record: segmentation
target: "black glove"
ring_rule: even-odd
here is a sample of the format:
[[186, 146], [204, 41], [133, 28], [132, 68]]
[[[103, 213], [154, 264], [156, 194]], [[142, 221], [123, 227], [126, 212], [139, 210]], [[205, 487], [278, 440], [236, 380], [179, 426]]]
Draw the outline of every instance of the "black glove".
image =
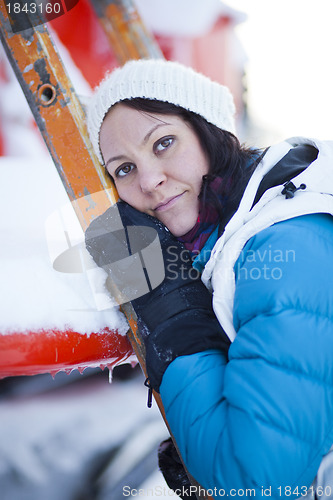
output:
[[103, 267], [108, 273], [120, 292], [118, 302], [123, 303], [130, 300], [138, 318], [138, 326], [146, 345], [146, 367], [151, 387], [158, 391], [164, 373], [168, 365], [178, 356], [191, 354], [210, 349], [228, 350], [230, 342], [217, 320], [213, 311], [211, 295], [202, 282], [199, 273], [192, 267], [190, 254], [162, 223], [155, 218], [138, 211], [124, 202], [119, 202], [90, 224], [86, 232], [86, 247], [99, 267]]
[[158, 452], [158, 464], [160, 469], [169, 488], [176, 492], [184, 500], [186, 499], [191, 500], [197, 500], [197, 495], [193, 492], [191, 483], [171, 438], [168, 438], [159, 445]]

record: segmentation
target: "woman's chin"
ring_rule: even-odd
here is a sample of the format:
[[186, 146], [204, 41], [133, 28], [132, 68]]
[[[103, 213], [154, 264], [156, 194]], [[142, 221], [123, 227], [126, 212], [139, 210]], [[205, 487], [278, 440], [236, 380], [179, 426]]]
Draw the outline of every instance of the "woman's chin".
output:
[[196, 223], [196, 219], [193, 221], [180, 221], [179, 218], [178, 219], [174, 219], [169, 221], [166, 223], [164, 222], [165, 225], [169, 230], [175, 237], [182, 237], [188, 233], [194, 226]]

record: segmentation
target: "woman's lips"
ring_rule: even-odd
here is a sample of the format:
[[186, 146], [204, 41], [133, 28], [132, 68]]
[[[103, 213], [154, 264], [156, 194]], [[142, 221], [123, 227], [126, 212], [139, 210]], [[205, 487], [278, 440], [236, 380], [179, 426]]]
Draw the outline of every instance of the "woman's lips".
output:
[[171, 197], [158, 204], [155, 208], [154, 211], [159, 212], [161, 212], [169, 209], [170, 208], [183, 196], [184, 192], [179, 195]]

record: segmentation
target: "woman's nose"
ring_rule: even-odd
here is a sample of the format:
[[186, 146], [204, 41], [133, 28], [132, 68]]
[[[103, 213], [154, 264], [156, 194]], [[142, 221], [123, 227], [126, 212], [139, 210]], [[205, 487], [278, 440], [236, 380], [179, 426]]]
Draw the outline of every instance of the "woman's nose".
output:
[[157, 188], [165, 182], [167, 178], [164, 171], [160, 166], [156, 164], [156, 162], [149, 163], [151, 164], [146, 163], [139, 169], [140, 185], [142, 192], [147, 193], [153, 192]]

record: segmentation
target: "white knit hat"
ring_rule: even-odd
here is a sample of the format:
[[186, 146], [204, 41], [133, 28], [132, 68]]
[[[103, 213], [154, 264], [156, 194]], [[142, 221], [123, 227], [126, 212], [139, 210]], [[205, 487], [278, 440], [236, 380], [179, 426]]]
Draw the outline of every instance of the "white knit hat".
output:
[[88, 132], [95, 152], [101, 163], [103, 163], [99, 142], [100, 129], [106, 114], [113, 105], [125, 99], [140, 98], [154, 99], [175, 104], [200, 115], [209, 122], [224, 130], [235, 133], [235, 125], [234, 118], [235, 108], [233, 98], [228, 88], [191, 69], [179, 63], [160, 59], [141, 59], [127, 62], [124, 66], [115, 70], [104, 79], [94, 93], [88, 106], [87, 115]]

